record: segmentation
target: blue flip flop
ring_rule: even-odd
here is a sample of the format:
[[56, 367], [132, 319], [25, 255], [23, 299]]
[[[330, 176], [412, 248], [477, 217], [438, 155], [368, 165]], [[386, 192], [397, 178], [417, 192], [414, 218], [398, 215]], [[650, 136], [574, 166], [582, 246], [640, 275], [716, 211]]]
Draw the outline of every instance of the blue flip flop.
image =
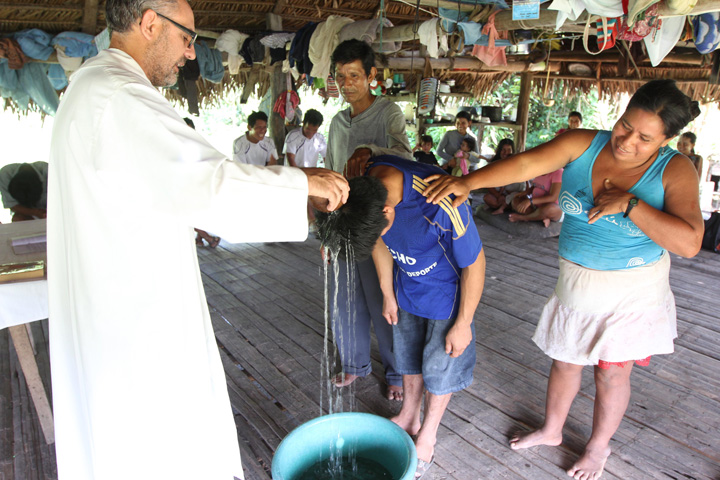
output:
[[429, 462], [418, 459], [417, 464], [414, 480], [418, 480], [424, 477], [427, 472], [434, 463], [434, 454]]

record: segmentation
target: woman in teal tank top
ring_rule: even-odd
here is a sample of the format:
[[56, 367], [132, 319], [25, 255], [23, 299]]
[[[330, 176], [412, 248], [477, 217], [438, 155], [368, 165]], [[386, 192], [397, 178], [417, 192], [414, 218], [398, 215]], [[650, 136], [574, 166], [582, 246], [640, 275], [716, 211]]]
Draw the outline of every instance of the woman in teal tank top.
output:
[[566, 473], [576, 478], [598, 479], [610, 454], [609, 442], [620, 424], [630, 399], [630, 375], [634, 362], [646, 366], [652, 355], [671, 353], [677, 333], [674, 298], [669, 287], [669, 252], [685, 257], [695, 256], [701, 247], [703, 221], [699, 207], [697, 172], [689, 159], [667, 145], [699, 112], [698, 102], [691, 101], [671, 80], [654, 80], [642, 86], [631, 99], [626, 110], [610, 132], [574, 129], [540, 146], [498, 162], [459, 178], [438, 177], [424, 193], [434, 204], [449, 194], [456, 194], [455, 205], [464, 201], [471, 190], [507, 185], [564, 168], [559, 203], [565, 214], [560, 241], [560, 270], [557, 286], [544, 308], [533, 340], [553, 361], [549, 378], [544, 424], [534, 431], [517, 433], [509, 440], [512, 449], [561, 444], [563, 426], [580, 385], [582, 369], [588, 364], [594, 366], [596, 393], [592, 434], [577, 462]]

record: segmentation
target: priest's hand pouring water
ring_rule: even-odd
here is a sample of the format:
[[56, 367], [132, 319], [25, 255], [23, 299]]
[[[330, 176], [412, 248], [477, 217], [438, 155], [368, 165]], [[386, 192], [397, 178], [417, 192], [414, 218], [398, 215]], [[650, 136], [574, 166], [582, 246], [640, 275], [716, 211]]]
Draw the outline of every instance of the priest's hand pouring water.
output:
[[302, 168], [308, 179], [308, 196], [312, 197], [313, 205], [319, 207], [323, 205], [326, 211], [333, 211], [346, 202], [349, 194], [349, 186], [346, 179], [340, 174], [327, 169], [319, 168]]

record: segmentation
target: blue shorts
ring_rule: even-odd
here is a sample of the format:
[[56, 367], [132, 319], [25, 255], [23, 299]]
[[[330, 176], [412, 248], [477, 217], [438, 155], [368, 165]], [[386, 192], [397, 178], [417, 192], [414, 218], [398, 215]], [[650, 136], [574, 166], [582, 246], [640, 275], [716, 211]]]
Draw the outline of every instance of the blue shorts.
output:
[[454, 320], [435, 320], [423, 318], [398, 309], [398, 323], [393, 328], [393, 349], [396, 361], [396, 372], [405, 375], [413, 375], [422, 374], [425, 387], [429, 392], [435, 395], [444, 395], [462, 390], [470, 385], [473, 379], [473, 371], [476, 361], [476, 354], [474, 324], [472, 328], [472, 342], [459, 357], [453, 358], [445, 352], [445, 338], [450, 329], [454, 324]]

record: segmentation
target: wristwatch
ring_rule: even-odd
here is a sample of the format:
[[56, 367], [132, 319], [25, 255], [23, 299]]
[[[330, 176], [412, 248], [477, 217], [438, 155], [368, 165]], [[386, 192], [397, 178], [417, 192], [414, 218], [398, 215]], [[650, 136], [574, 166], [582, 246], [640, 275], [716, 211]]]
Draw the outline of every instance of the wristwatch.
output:
[[636, 206], [637, 206], [639, 201], [637, 197], [634, 197], [629, 200], [628, 205], [623, 216], [623, 218], [627, 218], [630, 213], [631, 210]]

